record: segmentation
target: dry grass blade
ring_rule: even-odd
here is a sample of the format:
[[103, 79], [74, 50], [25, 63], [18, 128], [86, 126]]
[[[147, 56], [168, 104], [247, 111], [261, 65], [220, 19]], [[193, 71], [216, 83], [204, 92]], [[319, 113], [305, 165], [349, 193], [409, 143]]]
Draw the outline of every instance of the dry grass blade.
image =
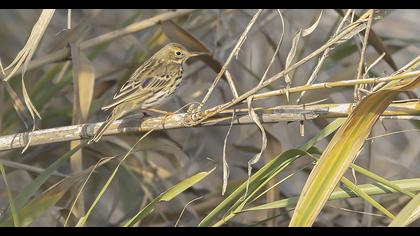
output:
[[280, 10], [277, 10], [279, 14], [281, 20], [282, 28], [282, 33], [280, 37], [279, 42], [278, 42], [275, 50], [272, 57], [270, 62], [266, 69], [266, 70], [263, 75], [259, 83], [260, 86], [264, 81], [267, 75], [269, 70], [274, 62], [280, 48], [283, 40], [285, 28], [284, 30], [284, 20], [282, 14]]
[[[390, 65], [392, 69], [397, 70], [398, 70], [398, 68], [395, 62], [392, 57], [392, 55], [390, 49], [386, 46], [384, 44], [382, 39], [378, 36], [377, 35], [374, 30], [371, 29], [370, 31], [368, 40], [369, 44], [371, 44], [379, 54], [385, 53], [385, 57], [384, 58], [386, 62]], [[342, 16], [346, 15], [340, 10], [335, 10]], [[355, 17], [357, 19], [359, 18], [356, 14]]]
[[[32, 103], [27, 92], [23, 77], [28, 65], [28, 64], [37, 48], [40, 41], [43, 36], [46, 29], [50, 22], [55, 10], [48, 9], [50, 10], [43, 10], [38, 20], [35, 24], [29, 37], [25, 45], [12, 62], [4, 70], [11, 70], [3, 80], [7, 82], [16, 72], [16, 71], [22, 67], [22, 91], [24, 99], [25, 104], [32, 118], [33, 122], [33, 126], [32, 131], [36, 130], [35, 129], [35, 115], [40, 119], [42, 118]], [[27, 145], [22, 151], [22, 154], [28, 147]], [[31, 136], [29, 137], [28, 145], [31, 140]]]
[[246, 37], [251, 28], [255, 23], [259, 15], [261, 14], [262, 10], [258, 10], [249, 23], [240, 37], [236, 44], [225, 63], [216, 77], [213, 83], [206, 94], [198, 108], [199, 111], [206, 102], [210, 96], [217, 84], [221, 77], [225, 72], [227, 68], [234, 56], [238, 54], [240, 49], [242, 45], [246, 39]]
[[[295, 35], [293, 39], [292, 45], [290, 50], [287, 56], [285, 64], [285, 70], [287, 70], [290, 66], [296, 54], [297, 48], [302, 31], [300, 29]], [[292, 71], [288, 72], [290, 73], [285, 74], [285, 75], [286, 88], [289, 88], [291, 83], [291, 79], [289, 75]], [[289, 101], [289, 94], [287, 90], [286, 95], [287, 101]]]
[[305, 37], [311, 34], [312, 34], [312, 33], [317, 27], [318, 26], [321, 19], [322, 18], [323, 10], [321, 10], [319, 15], [317, 19], [314, 23], [314, 24], [307, 28], [302, 31], [302, 37]]
[[21, 120], [24, 124], [27, 130], [30, 126], [30, 124], [33, 124], [32, 121], [31, 117], [28, 113], [22, 101], [14, 90], [7, 81], [2, 81], [6, 88], [6, 90], [11, 98], [12, 104], [17, 114]]
[[56, 10], [49, 9], [47, 10], [43, 10], [38, 20], [35, 24], [29, 37], [26, 44], [11, 63], [5, 68], [6, 71], [12, 68], [12, 71], [7, 73], [7, 76], [2, 80], [8, 81], [23, 64], [23, 72], [25, 71], [27, 66], [33, 55], [48, 25], [55, 11]]
[[393, 98], [401, 91], [412, 89], [420, 84], [420, 75], [416, 78], [402, 82], [398, 85], [379, 91], [365, 98], [361, 102], [350, 115], [334, 136], [323, 153], [320, 159], [315, 166], [307, 180], [289, 226], [311, 226], [327, 200], [341, 178], [358, 153], [373, 126], [381, 114], [391, 102]]
[[252, 169], [252, 165], [256, 164], [259, 160], [267, 147], [267, 136], [265, 131], [258, 116], [253, 108], [251, 104], [253, 99], [252, 96], [247, 99], [248, 111], [250, 117], [260, 130], [262, 135], [261, 140], [261, 147], [260, 152], [255, 155], [252, 159], [248, 161], [248, 176], [247, 187], [244, 196], [246, 196], [248, 191], [249, 182], [251, 177]]
[[71, 48], [73, 68], [74, 94], [74, 111], [73, 124], [77, 124], [86, 122], [92, 101], [94, 89], [95, 79], [94, 67], [90, 61], [86, 56], [80, 49], [77, 44], [71, 44]]
[[226, 153], [227, 143], [228, 137], [230, 133], [232, 128], [235, 115], [235, 113], [233, 110], [232, 116], [232, 120], [227, 133], [224, 140], [223, 153], [222, 159], [223, 163], [223, 179], [222, 192], [222, 196], [224, 196], [227, 186], [229, 175], [229, 167], [226, 158]]
[[[313, 70], [310, 77], [309, 78], [305, 85], [310, 85], [316, 79], [319, 72], [323, 64], [326, 59], [329, 52], [330, 52], [331, 48], [327, 48], [319, 59], [317, 64]], [[333, 36], [337, 35], [344, 25], [344, 24], [352, 11], [352, 10], [349, 9], [343, 17], [342, 21], [341, 21], [336, 30]], [[302, 92], [296, 102], [298, 104], [299, 104], [306, 91], [302, 91]]]

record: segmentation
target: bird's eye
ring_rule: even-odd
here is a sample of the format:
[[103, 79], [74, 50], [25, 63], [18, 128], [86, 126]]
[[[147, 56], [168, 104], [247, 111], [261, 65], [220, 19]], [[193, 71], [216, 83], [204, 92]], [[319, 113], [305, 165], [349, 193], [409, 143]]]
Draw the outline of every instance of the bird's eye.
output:
[[179, 55], [177, 56], [181, 55], [181, 52], [180, 51], [176, 51], [176, 55]]

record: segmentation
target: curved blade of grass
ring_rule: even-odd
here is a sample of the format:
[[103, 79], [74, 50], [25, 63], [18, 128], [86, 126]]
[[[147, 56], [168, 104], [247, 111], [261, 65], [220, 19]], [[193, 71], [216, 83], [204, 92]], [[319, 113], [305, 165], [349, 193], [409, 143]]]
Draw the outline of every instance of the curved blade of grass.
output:
[[395, 95], [404, 90], [408, 90], [419, 85], [420, 77], [406, 81], [401, 85], [386, 88], [368, 96], [364, 99], [361, 102], [349, 116], [328, 145], [326, 149], [312, 171], [305, 185], [289, 226], [311, 226], [340, 179], [348, 168], [351, 162], [353, 161], [378, 118], [390, 103]]
[[16, 72], [22, 65], [25, 72], [27, 66], [33, 55], [47, 27], [55, 11], [54, 9], [43, 9], [41, 14], [37, 21], [34, 25], [32, 29], [31, 33], [25, 45], [12, 62], [4, 69], [7, 70], [11, 69], [12, 71], [8, 73], [6, 77], [2, 80], [8, 81]]
[[[254, 174], [253, 174], [249, 180], [249, 185], [248, 189], [250, 193], [254, 193], [256, 189], [262, 188], [270, 179], [303, 154], [299, 151], [293, 150], [284, 152], [276, 157], [271, 161], [266, 164]], [[244, 194], [247, 185], [247, 181], [245, 181], [230, 195], [215, 208], [200, 222], [198, 226], [209, 226], [221, 212], [226, 210], [230, 207], [238, 211], [238, 207], [243, 203], [238, 200]], [[300, 149], [306, 151], [310, 149], [314, 144], [331, 134], [345, 121], [341, 118], [333, 121], [315, 136], [299, 148]], [[225, 221], [231, 218], [235, 215], [231, 209], [229, 216], [224, 217], [224, 221]]]
[[[297, 202], [299, 197], [298, 196], [292, 197], [275, 201], [257, 206], [249, 208], [242, 210], [242, 212], [262, 210], [268, 210], [272, 209], [289, 207], [294, 206]], [[369, 195], [377, 195], [398, 192], [395, 189], [378, 182], [373, 184], [366, 184], [358, 185], [358, 188], [364, 192]], [[408, 179], [396, 180], [390, 182], [393, 184], [406, 191], [420, 191], [420, 179], [419, 178], [415, 179]], [[347, 188], [342, 188], [338, 187], [333, 191], [328, 200], [334, 200], [350, 198], [359, 197], [356, 193]]]
[[406, 226], [418, 219], [420, 218], [420, 193], [418, 193], [399, 213], [395, 219], [388, 225], [391, 227], [399, 227]]
[[[15, 209], [19, 212], [29, 199], [38, 191], [42, 184], [44, 184], [47, 179], [62, 165], [68, 160], [70, 156], [74, 154], [78, 150], [85, 144], [83, 143], [69, 151], [49, 166], [43, 173], [39, 175], [29, 184], [25, 187], [23, 191], [19, 193], [15, 199]], [[0, 221], [0, 224], [2, 224], [4, 220], [10, 216], [10, 211], [8, 210]]]
[[7, 195], [9, 202], [10, 209], [12, 216], [13, 220], [13, 224], [15, 227], [19, 227], [20, 225], [20, 221], [15, 207], [14, 200], [9, 187], [6, 174], [2, 161], [0, 161], [0, 169], [3, 179], [5, 187], [6, 193], [7, 191]]
[[144, 217], [148, 215], [153, 211], [156, 204], [160, 202], [164, 202], [169, 201], [183, 192], [187, 189], [194, 185], [202, 180], [215, 170], [215, 167], [209, 171], [205, 172], [201, 172], [185, 179], [161, 194], [156, 198], [151, 201], [147, 206], [142, 209], [123, 226], [125, 227], [132, 226], [141, 221]]

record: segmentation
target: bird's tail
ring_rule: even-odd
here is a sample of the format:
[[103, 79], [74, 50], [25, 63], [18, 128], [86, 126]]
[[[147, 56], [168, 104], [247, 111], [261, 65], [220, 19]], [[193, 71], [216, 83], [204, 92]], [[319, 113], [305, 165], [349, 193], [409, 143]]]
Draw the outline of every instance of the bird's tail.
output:
[[113, 111], [103, 123], [96, 132], [92, 138], [92, 139], [88, 141], [88, 145], [89, 144], [93, 142], [98, 142], [110, 125], [121, 116], [117, 111], [119, 109], [114, 109]]

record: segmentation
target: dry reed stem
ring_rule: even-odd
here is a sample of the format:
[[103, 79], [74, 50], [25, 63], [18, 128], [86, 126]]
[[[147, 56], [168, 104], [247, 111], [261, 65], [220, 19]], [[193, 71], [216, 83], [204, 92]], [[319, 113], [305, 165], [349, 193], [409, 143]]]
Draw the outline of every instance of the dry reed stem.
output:
[[287, 93], [293, 93], [305, 91], [324, 89], [337, 87], [350, 86], [358, 85], [363, 84], [374, 84], [383, 82], [387, 82], [404, 79], [409, 78], [420, 75], [420, 71], [414, 71], [392, 76], [385, 77], [371, 78], [360, 80], [349, 80], [343, 81], [327, 82], [309, 85], [298, 86], [288, 89], [286, 88], [258, 94], [255, 94], [254, 97], [256, 99], [263, 99], [269, 97], [283, 95]]
[[[15, 149], [24, 147], [27, 143], [29, 134], [33, 137], [29, 146], [70, 141], [82, 139], [90, 139], [103, 122], [91, 123], [53, 128], [15, 134], [0, 136], [0, 151]], [[327, 104], [279, 106], [270, 108], [254, 108], [260, 119], [261, 123], [274, 123], [288, 121], [297, 121], [308, 120], [318, 118], [331, 118], [346, 117], [351, 111], [354, 104], [351, 103], [347, 104]], [[161, 130], [181, 128], [185, 128], [183, 122], [188, 113], [182, 113], [169, 116], [162, 116], [145, 119], [137, 117], [133, 117], [115, 121], [105, 133], [105, 135], [111, 135], [131, 133], [132, 134], [146, 132], [152, 130]], [[409, 117], [417, 120], [420, 116], [420, 101], [410, 101], [408, 102], [391, 104], [383, 114], [382, 118], [391, 117]], [[230, 125], [232, 117], [232, 111], [228, 110], [219, 114], [219, 116], [202, 123], [195, 127], [206, 127], [225, 126]], [[254, 120], [248, 115], [248, 108], [236, 109], [236, 117], [233, 122], [233, 125], [238, 125], [255, 124]]]
[[[362, 75], [364, 70], [366, 50], [368, 43], [369, 34], [371, 29], [374, 13], [372, 9], [368, 11], [369, 15], [364, 37], [362, 45], [362, 49], [360, 54], [360, 58], [357, 71], [356, 80], [358, 80], [362, 79]], [[361, 95], [359, 89], [359, 84], [356, 84], [354, 88], [354, 94], [353, 96], [355, 101], [357, 101], [361, 100]]]

